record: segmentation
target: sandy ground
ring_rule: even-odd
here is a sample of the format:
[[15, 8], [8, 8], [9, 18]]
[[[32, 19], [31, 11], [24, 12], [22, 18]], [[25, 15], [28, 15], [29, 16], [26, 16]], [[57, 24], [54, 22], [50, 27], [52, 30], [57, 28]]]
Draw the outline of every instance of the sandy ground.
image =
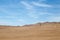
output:
[[33, 25], [29, 27], [30, 26], [20, 27], [0, 27], [0, 40], [60, 40], [60, 24], [46, 24], [36, 25], [37, 24]]

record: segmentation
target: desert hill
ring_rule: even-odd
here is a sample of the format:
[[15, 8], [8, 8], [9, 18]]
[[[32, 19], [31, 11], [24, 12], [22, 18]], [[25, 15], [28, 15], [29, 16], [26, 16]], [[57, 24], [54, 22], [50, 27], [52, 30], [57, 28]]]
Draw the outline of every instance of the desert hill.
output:
[[20, 26], [21, 27], [14, 26], [16, 27], [12, 26], [14, 27], [10, 26], [0, 26], [0, 40], [60, 40], [60, 22], [47, 22], [43, 23], [40, 23], [28, 25]]

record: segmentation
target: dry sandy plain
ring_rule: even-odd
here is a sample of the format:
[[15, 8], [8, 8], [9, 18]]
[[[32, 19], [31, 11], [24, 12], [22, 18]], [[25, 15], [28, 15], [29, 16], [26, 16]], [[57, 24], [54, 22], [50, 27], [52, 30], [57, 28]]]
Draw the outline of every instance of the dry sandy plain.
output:
[[39, 23], [30, 25], [26, 25], [22, 27], [9, 27], [7, 26], [3, 27], [5, 26], [0, 26], [0, 40], [60, 40], [60, 23], [56, 23], [53, 22], [49, 23]]

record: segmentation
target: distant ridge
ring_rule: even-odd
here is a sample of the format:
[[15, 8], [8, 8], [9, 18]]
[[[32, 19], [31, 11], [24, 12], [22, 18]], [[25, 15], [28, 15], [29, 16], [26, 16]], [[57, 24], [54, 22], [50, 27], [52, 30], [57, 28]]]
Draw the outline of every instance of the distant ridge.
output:
[[41, 22], [38, 23], [26, 25], [23, 25], [23, 27], [28, 26], [32, 26], [36, 25], [34, 26], [40, 25], [40, 26], [44, 25], [48, 25], [48, 24], [52, 25], [55, 24], [59, 24], [60, 26], [60, 22], [46, 22], [40, 23]]
[[60, 24], [60, 22], [46, 22], [40, 23], [41, 22], [33, 24], [28, 24], [21, 26], [17, 25], [17, 26], [5, 25], [0, 25], [0, 27], [22, 27], [29, 26], [40, 25], [41, 26], [42, 25], [53, 24]]

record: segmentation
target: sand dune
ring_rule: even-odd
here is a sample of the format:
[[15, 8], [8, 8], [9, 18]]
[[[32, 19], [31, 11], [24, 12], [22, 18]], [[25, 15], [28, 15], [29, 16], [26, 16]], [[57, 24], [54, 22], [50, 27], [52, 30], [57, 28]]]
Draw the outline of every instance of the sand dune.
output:
[[47, 23], [39, 23], [31, 25], [25, 25], [21, 27], [14, 27], [4, 26], [0, 26], [0, 40], [60, 40], [60, 21], [59, 23], [55, 22], [50, 22], [52, 23], [47, 22], [49, 23], [45, 22]]

